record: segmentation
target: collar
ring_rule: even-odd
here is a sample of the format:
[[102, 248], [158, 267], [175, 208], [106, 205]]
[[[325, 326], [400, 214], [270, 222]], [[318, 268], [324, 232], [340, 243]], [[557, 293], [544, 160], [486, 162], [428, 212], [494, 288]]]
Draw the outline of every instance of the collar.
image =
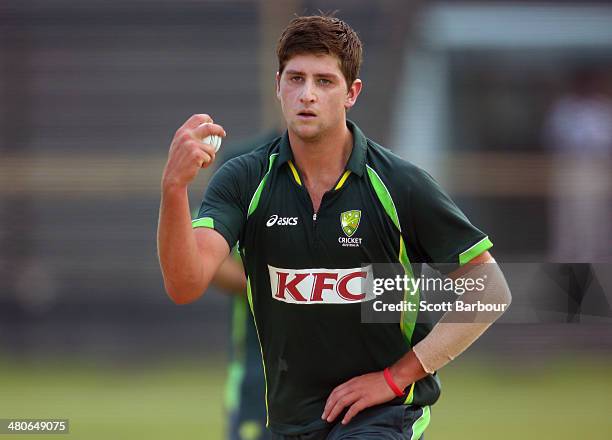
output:
[[[346, 169], [356, 174], [360, 177], [365, 173], [366, 163], [367, 139], [363, 133], [356, 124], [347, 119], [346, 123], [353, 136], [353, 148], [347, 164]], [[278, 167], [286, 162], [293, 161], [293, 155], [290, 144], [288, 134], [286, 130], [280, 141], [279, 148], [279, 155], [276, 162]]]

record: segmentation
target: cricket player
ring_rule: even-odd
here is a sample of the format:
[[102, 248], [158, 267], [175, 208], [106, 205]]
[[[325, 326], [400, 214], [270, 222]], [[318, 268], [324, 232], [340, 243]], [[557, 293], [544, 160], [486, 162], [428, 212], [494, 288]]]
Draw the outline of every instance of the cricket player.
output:
[[276, 92], [288, 130], [280, 137], [225, 164], [212, 177], [196, 220], [191, 221], [187, 189], [201, 168], [209, 167], [215, 160], [215, 147], [201, 141], [209, 136], [226, 136], [225, 130], [206, 114], [193, 115], [178, 129], [172, 141], [162, 180], [162, 196], [158, 234], [158, 250], [166, 291], [177, 304], [190, 303], [202, 295], [236, 242], [245, 267], [249, 303], [260, 343], [266, 387], [267, 426], [278, 439], [421, 439], [430, 419], [430, 407], [441, 394], [437, 371], [468, 347], [492, 322], [459, 323], [448, 311], [434, 327], [416, 321], [373, 325], [361, 323], [360, 307], [368, 298], [359, 288], [370, 263], [400, 263], [412, 275], [412, 264], [453, 265], [451, 276], [489, 266], [486, 290], [478, 298], [492, 303], [510, 302], [510, 293], [504, 279], [488, 252], [492, 245], [487, 235], [474, 226], [427, 173], [367, 138], [357, 125], [346, 118], [347, 111], [355, 105], [363, 86], [358, 74], [362, 59], [362, 45], [355, 31], [340, 19], [323, 15], [293, 18], [279, 39]]

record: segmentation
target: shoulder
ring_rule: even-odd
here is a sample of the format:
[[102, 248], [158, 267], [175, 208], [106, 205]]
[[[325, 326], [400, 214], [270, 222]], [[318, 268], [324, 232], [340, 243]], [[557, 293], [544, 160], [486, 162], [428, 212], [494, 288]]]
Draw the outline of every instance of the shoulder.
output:
[[369, 139], [368, 138], [367, 145], [366, 170], [370, 178], [377, 176], [387, 187], [391, 193], [400, 194], [404, 195], [427, 187], [436, 182], [428, 172], [409, 161], [404, 159], [388, 149]]
[[257, 185], [267, 172], [270, 166], [270, 162], [274, 160], [278, 154], [280, 138], [275, 138], [268, 142], [258, 146], [246, 153], [238, 155], [226, 161], [216, 172], [213, 178], [230, 179], [236, 183], [248, 186], [253, 183]]
[[222, 150], [222, 155], [219, 156], [220, 159], [219, 166], [220, 167], [227, 162], [237, 157], [250, 154], [259, 149], [273, 143], [278, 143], [279, 140], [282, 133], [276, 130], [272, 130], [241, 140], [234, 142], [228, 144], [227, 148]]

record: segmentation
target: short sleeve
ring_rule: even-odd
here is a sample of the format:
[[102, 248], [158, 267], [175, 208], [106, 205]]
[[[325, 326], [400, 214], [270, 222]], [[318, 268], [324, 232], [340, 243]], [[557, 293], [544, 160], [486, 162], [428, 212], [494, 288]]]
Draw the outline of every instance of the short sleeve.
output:
[[246, 219], [246, 209], [242, 197], [245, 192], [241, 190], [241, 182], [245, 175], [240, 169], [240, 161], [235, 159], [224, 164], [213, 176], [207, 188], [197, 216], [192, 222], [192, 228], [206, 227], [213, 229], [220, 233], [226, 240], [231, 250], [237, 242]]
[[444, 272], [450, 271], [457, 267], [466, 263], [483, 252], [492, 247], [492, 243], [486, 234], [472, 224], [464, 214], [431, 176], [419, 168], [414, 179], [411, 179], [408, 208], [409, 212], [404, 218], [410, 219], [409, 224], [402, 225], [402, 229], [408, 231], [423, 261]]

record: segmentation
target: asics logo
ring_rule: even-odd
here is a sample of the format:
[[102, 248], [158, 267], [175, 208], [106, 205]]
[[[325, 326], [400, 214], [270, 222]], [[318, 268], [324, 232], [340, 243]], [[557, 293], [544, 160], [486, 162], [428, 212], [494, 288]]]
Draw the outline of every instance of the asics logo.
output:
[[269, 219], [266, 224], [267, 228], [275, 225], [284, 226], [294, 226], [298, 224], [298, 217], [279, 217], [278, 215], [274, 214]]

